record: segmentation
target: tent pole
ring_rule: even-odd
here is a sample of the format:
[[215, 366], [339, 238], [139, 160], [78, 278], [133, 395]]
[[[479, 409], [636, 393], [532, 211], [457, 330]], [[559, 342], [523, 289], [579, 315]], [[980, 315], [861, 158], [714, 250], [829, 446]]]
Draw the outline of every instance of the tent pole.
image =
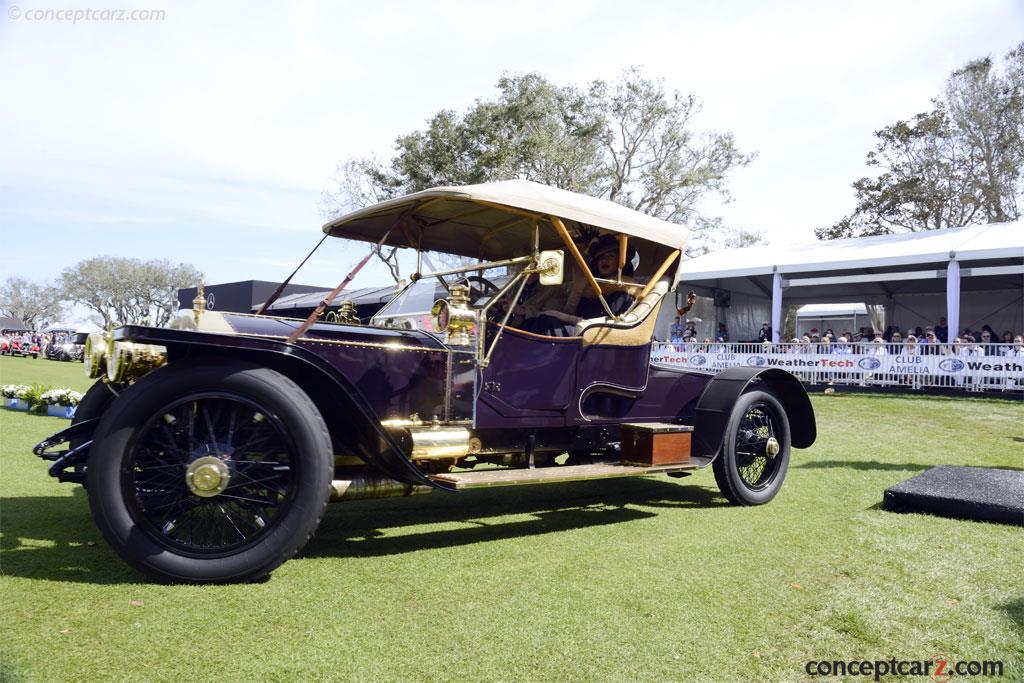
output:
[[772, 284], [771, 321], [772, 339], [773, 343], [779, 343], [781, 331], [780, 329], [782, 322], [781, 318], [782, 304], [782, 274], [776, 270], [773, 274]]
[[951, 252], [951, 258], [947, 271], [946, 295], [947, 301], [947, 324], [948, 328], [947, 341], [952, 342], [959, 335], [960, 323], [959, 317], [960, 311], [960, 266], [955, 256], [955, 252]]

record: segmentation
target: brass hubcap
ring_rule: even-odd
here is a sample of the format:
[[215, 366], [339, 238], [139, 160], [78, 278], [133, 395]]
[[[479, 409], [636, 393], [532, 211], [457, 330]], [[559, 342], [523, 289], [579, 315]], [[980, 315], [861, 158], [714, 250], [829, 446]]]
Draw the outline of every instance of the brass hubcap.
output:
[[226, 489], [230, 478], [230, 470], [225, 462], [213, 456], [205, 456], [197, 459], [190, 464], [185, 474], [187, 486], [193, 494], [203, 497], [212, 497], [220, 494]]
[[778, 441], [775, 437], [769, 437], [766, 443], [765, 447], [766, 455], [770, 457], [775, 457], [781, 451], [781, 447]]

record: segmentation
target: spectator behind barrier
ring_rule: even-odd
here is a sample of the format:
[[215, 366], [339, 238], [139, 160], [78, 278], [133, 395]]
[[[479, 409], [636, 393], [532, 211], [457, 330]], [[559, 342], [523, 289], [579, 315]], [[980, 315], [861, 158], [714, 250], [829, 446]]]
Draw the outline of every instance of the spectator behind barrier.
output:
[[1018, 335], [1012, 339], [1012, 346], [1004, 350], [1004, 355], [1009, 357], [1024, 358], [1024, 336]]

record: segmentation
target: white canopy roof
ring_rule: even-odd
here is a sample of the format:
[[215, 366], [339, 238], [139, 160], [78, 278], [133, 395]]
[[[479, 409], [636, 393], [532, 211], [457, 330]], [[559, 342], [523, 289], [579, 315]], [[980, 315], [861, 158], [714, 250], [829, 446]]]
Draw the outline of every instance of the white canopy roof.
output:
[[[685, 247], [690, 232], [685, 226], [661, 220], [635, 211], [619, 204], [524, 180], [507, 181], [454, 187], [438, 187], [380, 203], [354, 212], [326, 224], [322, 230], [334, 236], [376, 242], [392, 229], [386, 244], [414, 248], [418, 235], [395, 228], [398, 217], [408, 210], [416, 224], [423, 226], [421, 246], [426, 250], [490, 259], [498, 259], [526, 253], [531, 245], [529, 231], [522, 228], [528, 225], [533, 215], [553, 215], [564, 220], [622, 233], [677, 249]], [[542, 231], [541, 248], [561, 248], [561, 243], [550, 230]]]
[[806, 318], [840, 316], [867, 315], [867, 310], [865, 305], [861, 303], [841, 303], [839, 304], [810, 304], [800, 307], [797, 311], [797, 316]]
[[955, 257], [958, 261], [985, 260], [1024, 257], [1024, 221], [922, 232], [804, 243], [790, 246], [760, 245], [711, 253], [685, 262], [679, 267], [678, 279], [687, 282], [709, 279], [770, 275], [774, 272], [793, 273], [837, 269], [876, 268], [946, 262]]

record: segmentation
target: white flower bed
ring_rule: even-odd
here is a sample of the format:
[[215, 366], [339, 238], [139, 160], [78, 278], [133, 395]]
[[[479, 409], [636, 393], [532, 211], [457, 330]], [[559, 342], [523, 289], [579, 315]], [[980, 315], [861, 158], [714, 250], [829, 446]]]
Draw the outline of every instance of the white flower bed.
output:
[[31, 389], [31, 385], [19, 385], [10, 384], [6, 385], [0, 386], [0, 394], [4, 398], [10, 399], [15, 398], [20, 399], [24, 399], [26, 395]]
[[44, 402], [49, 405], [56, 405], [68, 407], [77, 406], [84, 394], [67, 388], [50, 389], [43, 393], [40, 398]]
[[[47, 405], [56, 405], [68, 407], [77, 406], [84, 394], [67, 388], [57, 388], [45, 391], [39, 395], [40, 403]], [[10, 384], [0, 386], [0, 396], [5, 399], [12, 399], [27, 400], [34, 387], [30, 385], [19, 385]]]

